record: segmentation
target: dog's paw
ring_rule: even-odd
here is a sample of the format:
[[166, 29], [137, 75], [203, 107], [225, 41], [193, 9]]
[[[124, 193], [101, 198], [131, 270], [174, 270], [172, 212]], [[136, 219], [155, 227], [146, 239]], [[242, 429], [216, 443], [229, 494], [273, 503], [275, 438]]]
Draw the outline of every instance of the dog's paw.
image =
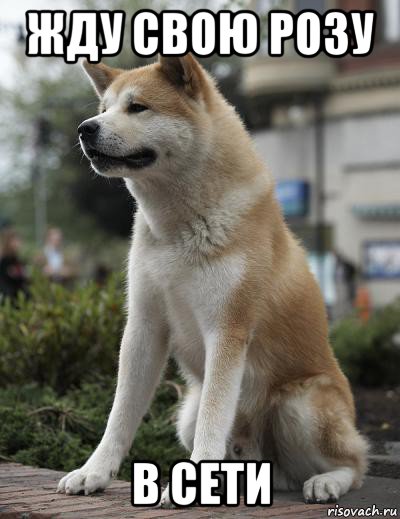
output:
[[167, 485], [162, 494], [160, 502], [160, 507], [166, 509], [168, 509], [175, 508], [174, 504], [171, 502], [169, 492], [169, 485]]
[[70, 495], [83, 494], [87, 495], [104, 490], [110, 482], [111, 478], [111, 472], [97, 469], [95, 467], [91, 468], [89, 465], [73, 471], [68, 474], [61, 479], [58, 485], [57, 492], [60, 493], [64, 493]]
[[340, 484], [331, 476], [322, 474], [313, 476], [304, 483], [303, 490], [304, 499], [306, 503], [332, 503], [338, 501], [340, 494]]

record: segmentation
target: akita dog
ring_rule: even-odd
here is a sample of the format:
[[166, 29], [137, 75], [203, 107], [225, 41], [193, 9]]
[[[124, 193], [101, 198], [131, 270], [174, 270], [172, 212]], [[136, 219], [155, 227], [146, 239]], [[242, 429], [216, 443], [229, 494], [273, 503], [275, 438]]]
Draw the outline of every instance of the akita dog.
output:
[[[151, 401], [169, 354], [175, 357], [187, 382], [187, 391], [178, 417], [178, 436], [193, 460], [262, 459], [274, 461], [274, 489], [302, 489], [307, 502], [333, 502], [350, 489], [360, 486], [366, 470], [367, 444], [355, 428], [355, 411], [349, 383], [341, 371], [329, 345], [326, 314], [320, 291], [307, 265], [304, 250], [286, 226], [274, 193], [274, 184], [234, 108], [227, 103], [208, 74], [190, 54], [183, 57], [161, 57], [158, 63], [126, 71], [99, 64], [82, 63], [101, 101], [99, 114], [83, 122], [78, 129], [81, 145], [96, 173], [111, 177], [122, 177], [138, 204], [129, 259], [128, 318], [121, 346], [117, 389], [104, 436], [89, 460], [80, 468], [62, 478], [57, 490], [68, 494], [91, 493], [107, 486], [129, 450], [136, 430]], [[162, 502], [168, 505], [168, 491], [164, 492]]]

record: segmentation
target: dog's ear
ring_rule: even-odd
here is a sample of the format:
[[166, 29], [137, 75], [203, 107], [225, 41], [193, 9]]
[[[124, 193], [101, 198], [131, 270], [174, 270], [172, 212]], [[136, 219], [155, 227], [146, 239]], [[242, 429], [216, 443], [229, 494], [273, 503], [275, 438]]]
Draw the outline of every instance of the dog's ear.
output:
[[95, 90], [99, 97], [102, 97], [105, 91], [112, 82], [122, 71], [108, 66], [102, 63], [94, 64], [85, 59], [81, 59], [81, 64], [83, 68], [88, 76]]
[[168, 57], [159, 55], [159, 63], [162, 71], [171, 83], [172, 82], [175, 86], [183, 88], [188, 95], [196, 99], [201, 93], [204, 83], [204, 71], [200, 65], [190, 53], [181, 57], [176, 56]]

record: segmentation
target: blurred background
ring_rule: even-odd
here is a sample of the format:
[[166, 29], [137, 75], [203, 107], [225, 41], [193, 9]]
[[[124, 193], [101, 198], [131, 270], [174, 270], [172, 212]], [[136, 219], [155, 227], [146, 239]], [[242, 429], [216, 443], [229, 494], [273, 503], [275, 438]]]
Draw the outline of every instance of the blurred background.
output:
[[[251, 58], [206, 59], [205, 64], [217, 78], [225, 95], [238, 109], [253, 135], [260, 152], [277, 181], [277, 193], [288, 221], [308, 249], [311, 267], [319, 280], [332, 320], [349, 313], [357, 297], [371, 308], [383, 306], [400, 294], [400, 149], [398, 137], [400, 126], [400, 3], [395, 0], [262, 0], [249, 2], [205, 2], [203, 7], [226, 8], [251, 7], [260, 14], [264, 29], [268, 9], [280, 7], [296, 12], [302, 9], [377, 9], [378, 17], [374, 51], [369, 57], [332, 59], [323, 55], [310, 59], [298, 57], [289, 41], [286, 45], [286, 55], [281, 58], [268, 58], [266, 33], [259, 54]], [[60, 248], [64, 240], [64, 261], [70, 264], [63, 276], [85, 278], [120, 268], [126, 249], [126, 238], [130, 235], [134, 204], [121, 181], [106, 181], [92, 173], [77, 144], [76, 128], [79, 122], [95, 113], [98, 102], [78, 66], [67, 65], [59, 58], [26, 58], [24, 16], [27, 9], [52, 8], [51, 1], [9, 2], [0, 19], [0, 54], [3, 65], [0, 80], [1, 108], [0, 135], [0, 227], [14, 226], [23, 242], [22, 249], [31, 259], [41, 255], [49, 228], [59, 228]], [[107, 61], [118, 66], [133, 67], [143, 62], [131, 52], [129, 42], [130, 30], [127, 26], [124, 53]], [[136, 9], [147, 6], [147, 2], [117, 1], [112, 6], [127, 11], [127, 21]], [[78, 5], [100, 9], [110, 3], [87, 1]], [[177, 7], [173, 2], [154, 2], [156, 8]], [[77, 3], [72, 0], [62, 3], [67, 11], [77, 7]]]
[[[307, 248], [310, 266], [323, 292], [331, 325], [332, 343], [339, 360], [355, 389], [361, 429], [373, 439], [376, 453], [388, 453], [395, 448], [400, 459], [400, 390], [400, 8], [399, 0], [275, 0], [186, 2], [125, 0], [58, 1], [56, 9], [123, 9], [127, 12], [124, 50], [119, 56], [106, 60], [111, 65], [129, 68], [145, 63], [131, 52], [129, 22], [133, 13], [141, 8], [186, 10], [251, 8], [260, 15], [264, 35], [260, 51], [253, 58], [211, 58], [201, 61], [219, 81], [220, 88], [243, 118], [276, 181], [277, 195], [288, 223]], [[97, 100], [78, 65], [66, 65], [61, 58], [26, 58], [25, 53], [25, 10], [56, 8], [50, 0], [5, 2], [0, 17], [0, 294], [0, 423], [15, 424], [0, 431], [0, 457], [68, 470], [83, 462], [102, 432], [112, 397], [118, 346], [124, 321], [122, 279], [135, 205], [122, 182], [95, 176], [79, 148], [76, 128], [81, 121], [97, 112]], [[269, 58], [267, 51], [266, 16], [273, 7], [297, 12], [303, 9], [377, 10], [378, 16], [374, 50], [368, 58], [299, 57], [289, 41], [283, 58]], [[150, 412], [146, 417], [131, 454], [146, 459], [159, 459], [164, 469], [169, 462], [183, 455], [175, 440], [173, 428], [174, 406], [182, 393], [182, 382], [172, 364]]]

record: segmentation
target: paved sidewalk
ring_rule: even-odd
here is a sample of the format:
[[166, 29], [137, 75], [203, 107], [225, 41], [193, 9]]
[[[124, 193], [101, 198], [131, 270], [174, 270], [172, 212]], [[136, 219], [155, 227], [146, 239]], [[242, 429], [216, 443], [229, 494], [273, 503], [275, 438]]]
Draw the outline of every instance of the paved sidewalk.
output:
[[[278, 493], [274, 495], [274, 504], [268, 508], [259, 507], [248, 508], [243, 505], [233, 508], [208, 508], [198, 507], [189, 509], [167, 510], [156, 508], [133, 508], [130, 503], [130, 483], [116, 480], [104, 493], [89, 497], [81, 496], [66, 496], [55, 493], [56, 484], [63, 473], [45, 469], [39, 469], [12, 463], [0, 463], [0, 517], [6, 519], [37, 519], [42, 518], [79, 519], [92, 518], [101, 519], [128, 518], [147, 519], [179, 517], [181, 519], [188, 517], [195, 519], [240, 517], [245, 518], [273, 518], [290, 519], [305, 518], [310, 519], [327, 517], [327, 509], [336, 505], [304, 505], [300, 493]], [[400, 518], [400, 480], [369, 477], [362, 489], [351, 493], [341, 500], [340, 506], [366, 507], [375, 504], [378, 508], [399, 507], [398, 515]]]

